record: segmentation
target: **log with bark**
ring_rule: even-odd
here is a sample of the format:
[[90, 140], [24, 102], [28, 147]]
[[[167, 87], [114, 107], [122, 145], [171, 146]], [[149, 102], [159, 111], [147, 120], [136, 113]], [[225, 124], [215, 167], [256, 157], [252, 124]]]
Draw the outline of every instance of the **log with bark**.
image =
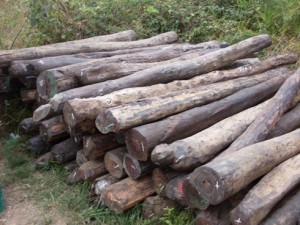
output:
[[88, 161], [88, 160], [85, 156], [83, 152], [83, 150], [79, 150], [78, 152], [77, 150], [76, 157], [76, 161], [78, 165], [79, 166], [80, 166]]
[[54, 117], [59, 115], [61, 113], [59, 112], [55, 112], [51, 105], [52, 104], [45, 103], [37, 108], [33, 113], [33, 121], [40, 121]]
[[259, 36], [253, 37], [233, 45], [199, 57], [195, 59], [182, 62], [177, 62], [159, 66], [140, 71], [125, 77], [114, 80], [104, 82], [73, 89], [58, 94], [53, 97], [50, 102], [55, 111], [61, 110], [65, 101], [77, 98], [81, 98], [94, 97], [107, 94], [119, 90], [130, 87], [137, 87], [150, 85], [160, 83], [166, 83], [174, 80], [189, 79], [195, 76], [215, 70], [231, 63], [263, 48], [270, 46], [271, 42], [270, 38], [266, 35], [261, 35]]
[[41, 169], [46, 167], [54, 160], [53, 156], [51, 152], [46, 152], [48, 153], [45, 153], [39, 157], [35, 160], [34, 164], [36, 168]]
[[79, 182], [83, 180], [79, 177], [78, 172], [78, 168], [75, 169], [68, 174], [65, 181], [68, 185], [71, 185]]
[[125, 154], [123, 162], [123, 166], [128, 176], [133, 179], [137, 179], [148, 174], [152, 172], [155, 166], [151, 161], [144, 161], [146, 162], [139, 161], [133, 156], [127, 153], [128, 154]]
[[218, 100], [234, 93], [244, 88], [250, 87], [276, 77], [277, 74], [270, 72], [266, 72], [261, 74], [248, 77], [239, 78], [231, 80], [185, 90], [170, 93], [164, 95], [141, 100], [137, 102], [132, 102], [112, 108], [104, 110], [98, 115], [95, 123], [98, 130], [102, 133], [115, 132], [158, 120], [177, 113]]
[[122, 147], [112, 150], [111, 150], [105, 154], [104, 159], [105, 166], [107, 170], [113, 177], [118, 178], [122, 178], [126, 177], [126, 173], [124, 167], [123, 168], [123, 163], [124, 157], [127, 152], [126, 148]]
[[48, 120], [42, 121], [39, 128], [40, 135], [45, 142], [52, 142], [62, 140], [68, 137], [69, 135], [69, 134], [64, 128], [64, 126], [61, 122], [62, 118], [62, 116], [57, 116]]
[[[149, 52], [161, 50], [172, 49], [182, 49], [182, 51], [188, 51], [197, 48], [208, 49], [224, 47], [228, 47], [227, 43], [215, 41], [210, 41], [195, 45], [184, 43], [172, 44], [156, 46], [139, 48], [127, 49], [105, 52], [101, 52], [81, 53], [73, 55], [65, 55], [50, 57], [28, 60], [20, 60], [12, 61], [9, 70], [9, 74], [14, 77], [21, 77], [31, 75], [38, 76], [42, 72], [46, 70], [65, 66], [75, 64], [81, 63], [107, 57], [112, 57], [118, 55], [122, 55], [143, 52]], [[234, 65], [238, 65], [248, 63], [249, 61], [239, 61], [236, 63], [235, 61]], [[253, 62], [253, 60], [250, 61]]]
[[243, 89], [223, 99], [203, 106], [194, 108], [156, 122], [147, 124], [130, 129], [126, 133], [126, 144], [128, 151], [138, 159], [143, 161], [148, 159], [149, 156], [154, 147], [162, 143], [168, 143], [188, 137], [224, 119], [250, 107], [270, 97], [274, 94], [289, 75], [287, 70], [278, 69], [276, 70], [271, 70], [270, 73], [278, 73], [278, 76], [272, 79], [249, 88]]
[[151, 176], [146, 176], [136, 180], [132, 180], [131, 178], [127, 178], [121, 181], [116, 183], [109, 186], [104, 190], [102, 194], [105, 205], [118, 214], [123, 212], [133, 207], [148, 197], [155, 193], [153, 188]]
[[65, 163], [70, 162], [76, 159], [76, 155], [79, 150], [80, 150], [80, 146], [76, 145], [72, 139], [70, 138], [67, 139], [55, 145], [51, 148], [51, 151], [55, 160], [60, 163]]
[[39, 132], [39, 127], [41, 123], [39, 122], [34, 122], [32, 118], [32, 117], [28, 118], [23, 119], [19, 125], [19, 129], [22, 134], [38, 134]]
[[41, 135], [36, 135], [38, 136], [31, 137], [31, 138], [27, 140], [26, 145], [28, 150], [35, 155], [41, 155], [47, 152], [49, 152], [50, 148], [50, 146], [49, 144], [44, 142], [40, 136]]
[[300, 153], [300, 144], [299, 140], [300, 136], [300, 128], [290, 133], [262, 142], [248, 146], [232, 154], [206, 164], [196, 169], [190, 176], [190, 181], [210, 204], [214, 204], [212, 205], [218, 204], [236, 193], [256, 179], [264, 175], [282, 162]]
[[81, 165], [78, 169], [78, 176], [83, 180], [95, 180], [96, 178], [101, 176], [107, 173], [104, 162], [103, 160], [99, 160], [95, 161], [89, 161]]
[[[231, 70], [223, 71], [215, 71], [195, 77], [189, 80], [175, 81], [165, 84], [158, 84], [147, 87], [142, 87], [128, 88], [111, 93], [106, 95], [93, 98], [83, 99], [75, 99], [65, 102], [63, 111], [65, 120], [68, 125], [74, 126], [85, 121], [94, 121], [102, 109], [112, 107], [145, 98], [153, 97], [175, 91], [196, 87], [201, 85], [205, 85], [221, 81], [223, 81], [244, 76], [249, 76], [272, 68], [275, 66], [292, 63], [294, 62], [295, 58], [293, 54], [287, 54], [268, 59], [259, 63], [255, 63], [252, 67], [246, 66]], [[44, 115], [47, 115], [45, 111]]]
[[20, 92], [20, 94], [22, 102], [27, 103], [31, 103], [36, 101], [36, 99], [37, 91], [35, 89], [31, 90], [25, 89], [21, 89]]
[[183, 188], [182, 190], [184, 180], [186, 180], [188, 176], [189, 175], [182, 174], [184, 175], [180, 175], [172, 179], [167, 183], [165, 193], [166, 191], [166, 195], [168, 198], [177, 202], [181, 205], [183, 206], [187, 206], [187, 203], [185, 198], [183, 194]]
[[226, 151], [227, 152], [223, 154], [230, 154], [230, 152], [234, 152], [246, 146], [265, 140], [276, 125], [284, 113], [291, 108], [295, 96], [300, 88], [300, 68], [298, 68], [293, 75], [288, 78], [281, 87], [271, 101], [256, 119], [239, 138], [236, 139]]
[[[231, 224], [248, 224], [255, 225], [260, 223], [267, 215], [275, 205], [291, 191], [295, 188], [300, 184], [300, 174], [299, 170], [300, 166], [300, 153], [282, 163], [278, 166], [272, 170], [257, 183], [250, 191], [245, 197], [242, 201], [231, 213]], [[292, 219], [285, 224], [291, 224], [288, 222], [292, 222]], [[281, 151], [285, 151], [287, 149], [282, 148]], [[298, 211], [300, 208], [298, 205]], [[294, 224], [296, 221], [294, 218]], [[283, 215], [287, 216], [286, 214]]]
[[83, 138], [83, 152], [87, 159], [92, 160], [102, 159], [106, 152], [109, 152], [107, 151], [123, 146], [117, 142], [114, 135], [113, 134], [105, 135], [97, 134], [99, 135], [85, 136]]

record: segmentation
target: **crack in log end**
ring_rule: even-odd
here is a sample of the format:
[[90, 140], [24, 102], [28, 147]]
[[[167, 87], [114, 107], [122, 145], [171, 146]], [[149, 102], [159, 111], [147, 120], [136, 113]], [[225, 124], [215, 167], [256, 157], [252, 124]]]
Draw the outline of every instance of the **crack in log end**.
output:
[[130, 154], [135, 156], [135, 158], [141, 161], [147, 161], [149, 158], [149, 154], [151, 151], [152, 150], [148, 148], [147, 142], [143, 136], [141, 135], [140, 134], [138, 130], [135, 130], [134, 128], [129, 130], [128, 130], [125, 135], [126, 146], [128, 151]]

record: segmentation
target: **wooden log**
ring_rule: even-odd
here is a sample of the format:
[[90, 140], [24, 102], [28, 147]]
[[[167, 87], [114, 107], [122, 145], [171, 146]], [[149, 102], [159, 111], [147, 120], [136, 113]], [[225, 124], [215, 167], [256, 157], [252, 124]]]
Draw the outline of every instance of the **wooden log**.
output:
[[35, 155], [41, 155], [47, 152], [49, 152], [50, 148], [50, 146], [49, 144], [44, 142], [40, 136], [40, 134], [29, 139], [28, 140], [26, 143], [27, 149], [32, 153]]
[[16, 77], [21, 77], [25, 76], [30, 75], [38, 76], [43, 71], [68, 65], [76, 64], [90, 61], [107, 57], [112, 57], [118, 55], [122, 55], [143, 52], [149, 52], [170, 49], [181, 49], [184, 51], [186, 51], [198, 48], [207, 49], [219, 48], [229, 46], [225, 43], [221, 43], [217, 41], [211, 41], [193, 45], [188, 43], [172, 44], [156, 46], [140, 48], [128, 49], [119, 50], [107, 52], [99, 52], [83, 53], [72, 55], [65, 55], [50, 57], [28, 60], [20, 60], [12, 61], [9, 70], [9, 75]]
[[234, 152], [246, 146], [265, 140], [272, 130], [276, 125], [280, 119], [283, 114], [292, 107], [293, 100], [299, 89], [300, 85], [300, 68], [298, 68], [294, 74], [287, 79], [272, 99], [272, 100], [255, 120], [240, 137], [236, 139], [226, 151], [227, 152], [223, 154], [230, 154], [230, 152]]
[[78, 168], [77, 168], [75, 169], [67, 175], [66, 179], [66, 183], [69, 185], [71, 185], [79, 182], [83, 180], [79, 177], [78, 172]]
[[62, 140], [69, 136], [68, 132], [65, 130], [63, 124], [59, 121], [63, 120], [61, 116], [57, 116], [47, 120], [46, 120], [40, 123], [40, 125], [39, 129], [40, 135], [45, 142], [50, 142]]
[[130, 87], [137, 87], [150, 85], [160, 83], [166, 83], [174, 80], [189, 79], [195, 76], [215, 70], [231, 63], [250, 54], [268, 46], [272, 43], [270, 39], [267, 35], [261, 35], [246, 40], [230, 46], [199, 57], [195, 59], [182, 62], [177, 62], [164, 65], [158, 66], [134, 73], [126, 77], [100, 83], [77, 88], [60, 93], [53, 97], [50, 102], [56, 112], [62, 108], [65, 101], [77, 98], [81, 98], [94, 97], [107, 94], [119, 90]]
[[41, 121], [45, 119], [53, 117], [59, 115], [59, 113], [54, 112], [54, 110], [51, 105], [52, 104], [45, 104], [40, 106], [34, 111], [33, 116], [33, 121]]
[[179, 209], [180, 207], [180, 205], [176, 202], [166, 198], [163, 198], [158, 195], [154, 196], [150, 196], [146, 198], [142, 205], [143, 211], [143, 216], [146, 218], [159, 217], [167, 213], [167, 209]]
[[21, 83], [28, 89], [35, 89], [37, 88], [36, 81], [37, 83], [37, 78], [35, 76], [29, 75], [21, 78], [18, 78]]
[[255, 64], [260, 62], [261, 60], [258, 58], [247, 58], [243, 59], [237, 60], [235, 62], [230, 65], [223, 67], [222, 70], [234, 69], [235, 68], [248, 65], [251, 64]]
[[187, 203], [185, 198], [183, 194], [183, 188], [182, 190], [184, 180], [187, 179], [188, 175], [184, 174], [185, 175], [180, 175], [174, 178], [167, 183], [166, 188], [166, 195], [168, 198], [177, 202], [181, 205], [183, 206], [187, 206]]
[[155, 121], [180, 112], [212, 102], [230, 95], [244, 88], [256, 85], [273, 78], [277, 75], [270, 72], [265, 72], [265, 73], [249, 77], [245, 77], [204, 86], [170, 93], [164, 95], [141, 100], [137, 102], [132, 102], [112, 108], [104, 110], [98, 115], [95, 123], [97, 128], [101, 133], [116, 132], [143, 124]]
[[300, 104], [297, 104], [294, 108], [289, 111], [282, 116], [279, 121], [276, 125], [275, 127], [270, 133], [267, 139], [279, 136], [292, 131], [300, 127], [300, 119], [298, 115], [300, 114]]
[[[144, 40], [136, 41], [131, 41], [136, 39], [136, 35], [134, 31], [124, 31], [126, 32], [116, 34], [110, 37], [106, 37], [104, 38], [100, 36], [85, 39], [52, 44], [36, 47], [27, 48], [5, 51], [0, 51], [0, 66], [9, 66], [11, 61], [16, 60], [29, 59], [33, 59], [52, 56], [72, 54], [88, 52], [103, 51], [110, 51], [118, 49], [130, 48], [141, 47], [150, 45], [158, 45], [162, 41], [161, 38], [152, 38]], [[168, 41], [168, 38], [177, 39], [177, 34], [170, 33], [170, 38], [168, 34], [166, 38]], [[130, 41], [130, 44], [126, 44], [126, 41]], [[122, 38], [116, 38], [116, 36], [120, 36]]]
[[231, 224], [248, 224], [255, 225], [260, 223], [267, 215], [276, 204], [292, 190], [297, 187], [300, 183], [300, 175], [299, 171], [300, 165], [300, 153], [282, 163], [278, 166], [272, 170], [265, 176], [255, 185], [245, 197], [242, 201], [231, 213]]
[[68, 101], [64, 104], [63, 112], [66, 123], [71, 126], [74, 126], [79, 123], [86, 121], [94, 121], [102, 109], [112, 107], [145, 98], [153, 97], [175, 91], [196, 87], [201, 85], [205, 85], [217, 82], [245, 76], [249, 76], [272, 68], [276, 66], [282, 65], [285, 63], [292, 63], [295, 59], [295, 55], [288, 54], [268, 59], [258, 64], [252, 65], [252, 67], [247, 66], [227, 71], [215, 71], [195, 77], [189, 80], [174, 81], [166, 84], [158, 84], [147, 87], [142, 87], [128, 88], [111, 93], [106, 95], [93, 98], [83, 99], [75, 99]]
[[119, 214], [133, 207], [145, 199], [150, 196], [155, 192], [152, 185], [152, 181], [150, 176], [146, 176], [136, 180], [132, 180], [131, 178], [127, 178], [121, 181], [111, 185], [104, 190], [102, 196], [103, 196], [103, 200], [106, 206], [107, 206], [116, 213]]
[[123, 166], [128, 176], [133, 179], [137, 179], [148, 174], [152, 172], [155, 166], [154, 165], [151, 161], [142, 162], [137, 160], [136, 158], [129, 154], [125, 154], [123, 161]]
[[111, 150], [105, 154], [104, 159], [105, 166], [107, 170], [113, 177], [118, 178], [122, 178], [126, 177], [126, 173], [124, 168], [123, 165], [123, 161], [124, 157], [127, 152], [126, 148], [122, 147], [112, 150]]
[[[243, 89], [233, 94], [218, 101], [199, 107], [194, 108], [156, 122], [147, 124], [130, 129], [126, 133], [126, 144], [128, 151], [138, 159], [143, 161], [148, 159], [154, 147], [162, 143], [171, 143], [174, 141], [191, 136], [209, 127], [222, 120], [256, 104], [272, 96], [276, 92], [287, 77], [288, 77], [289, 73], [280, 74], [280, 72], [277, 77], [249, 88]], [[277, 70], [273, 70], [269, 72], [276, 73]]]
[[300, 144], [299, 140], [300, 134], [300, 128], [290, 133], [262, 142], [248, 146], [219, 160], [215, 160], [196, 169], [190, 176], [190, 181], [211, 205], [218, 204], [228, 198], [242, 189], [256, 179], [264, 175], [282, 162], [292, 157], [300, 152]]
[[55, 145], [51, 148], [51, 151], [55, 160], [60, 163], [66, 163], [76, 159], [76, 155], [80, 148], [81, 147], [77, 146], [71, 138], [69, 138]]
[[96, 160], [102, 158], [105, 154], [107, 152], [110, 150], [115, 149], [122, 146], [122, 145], [117, 142], [114, 135], [112, 134], [107, 135], [103, 135], [99, 134], [101, 135], [84, 136], [83, 139], [83, 152], [87, 159], [92, 160]]
[[41, 169], [47, 167], [51, 162], [52, 161], [54, 160], [53, 156], [51, 152], [48, 152], [44, 154], [35, 160], [34, 164], [36, 168]]
[[19, 129], [22, 134], [35, 134], [39, 133], [39, 130], [40, 122], [34, 122], [32, 118], [32, 117], [28, 118], [23, 119], [19, 125]]
[[37, 91], [34, 89], [35, 90], [21, 89], [20, 94], [22, 102], [29, 103], [35, 102], [36, 100]]
[[88, 160], [85, 156], [83, 152], [83, 150], [79, 150], [78, 152], [77, 150], [76, 157], [76, 161], [78, 165], [79, 166], [80, 166], [88, 161]]
[[104, 162], [103, 160], [99, 160], [95, 161], [89, 161], [81, 165], [78, 169], [78, 176], [83, 180], [95, 180], [96, 178], [101, 176], [107, 173]]
[[66, 163], [63, 167], [68, 171], [72, 171], [77, 168], [78, 168], [78, 164], [77, 164], [76, 160], [73, 160], [73, 161]]
[[300, 199], [300, 189], [298, 188], [291, 193], [286, 197], [284, 197], [281, 201], [267, 216], [260, 224], [263, 225], [286, 224], [297, 224], [298, 217], [300, 216], [300, 203], [299, 205]]

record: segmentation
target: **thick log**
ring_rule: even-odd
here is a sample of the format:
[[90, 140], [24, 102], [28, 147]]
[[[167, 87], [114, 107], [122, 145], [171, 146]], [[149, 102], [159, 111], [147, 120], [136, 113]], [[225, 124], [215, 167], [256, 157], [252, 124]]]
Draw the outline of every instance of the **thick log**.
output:
[[[231, 213], [231, 224], [249, 224], [254, 225], [259, 224], [264, 219], [274, 206], [292, 190], [300, 184], [300, 175], [299, 171], [300, 165], [300, 154], [299, 154], [287, 160], [272, 170], [257, 183], [250, 191], [245, 197], [242, 201]], [[281, 151], [285, 151], [285, 149], [281, 149]]]
[[136, 158], [129, 154], [125, 154], [123, 162], [123, 166], [128, 176], [133, 179], [137, 179], [152, 172], [155, 166], [151, 161], [141, 162], [143, 161], [138, 161]]
[[28, 118], [23, 119], [19, 125], [19, 129], [22, 134], [35, 134], [39, 133], [39, 130], [40, 122], [34, 122], [32, 118], [32, 117]]
[[103, 135], [99, 134], [99, 135], [88, 136], [84, 136], [83, 139], [83, 152], [86, 157], [90, 160], [94, 160], [101, 159], [105, 154], [107, 151], [123, 146], [117, 142], [114, 135], [112, 134], [107, 135]]
[[51, 104], [45, 104], [40, 106], [34, 111], [33, 116], [33, 121], [41, 121], [45, 119], [53, 117], [59, 115], [59, 113], [56, 113], [52, 107]]
[[165, 193], [166, 191], [166, 195], [168, 198], [177, 202], [181, 205], [183, 206], [187, 206], [187, 203], [183, 193], [183, 188], [182, 190], [184, 180], [187, 179], [188, 175], [182, 174], [184, 175], [180, 175], [174, 178], [167, 183]]
[[75, 169], [67, 175], [66, 179], [66, 183], [69, 185], [71, 185], [79, 182], [83, 180], [79, 177], [78, 172], [78, 168], [77, 168]]
[[62, 140], [69, 136], [68, 132], [65, 130], [63, 125], [60, 121], [62, 120], [62, 116], [57, 116], [48, 120], [42, 121], [39, 128], [40, 130], [40, 135], [45, 142], [50, 142]]
[[35, 160], [34, 164], [36, 168], [41, 169], [46, 167], [54, 160], [53, 156], [51, 152], [48, 152], [42, 155], [38, 158]]
[[96, 161], [89, 161], [81, 165], [78, 169], [78, 176], [83, 180], [94, 180], [98, 177], [103, 175], [107, 173], [103, 160], [98, 160]]
[[204, 85], [227, 80], [244, 76], [249, 76], [280, 65], [291, 63], [295, 62], [295, 56], [292, 54], [287, 54], [268, 59], [259, 63], [254, 64], [250, 67], [246, 66], [231, 70], [223, 71], [215, 71], [195, 77], [189, 80], [174, 81], [166, 84], [158, 84], [147, 87], [126, 88], [106, 95], [93, 98], [83, 99], [75, 99], [65, 102], [63, 112], [66, 123], [72, 126], [85, 121], [94, 121], [102, 109], [112, 107], [126, 103], [136, 101], [140, 99], [158, 96], [164, 94], [174, 91], [197, 87], [197, 86]]
[[69, 138], [55, 145], [51, 148], [51, 151], [55, 160], [60, 163], [65, 163], [70, 162], [76, 159], [76, 155], [79, 150], [80, 150], [80, 146], [77, 146], [71, 138]]
[[167, 213], [167, 209], [179, 209], [180, 207], [180, 205], [176, 202], [166, 198], [163, 198], [158, 195], [154, 196], [151, 196], [146, 198], [142, 205], [143, 211], [143, 216], [146, 218], [159, 217]]
[[300, 144], [299, 140], [300, 136], [300, 128], [290, 133], [262, 142], [248, 146], [219, 160], [215, 160], [196, 169], [190, 176], [190, 181], [211, 205], [218, 204], [228, 198], [242, 189], [256, 179], [264, 175], [282, 162], [292, 157], [300, 152]]
[[79, 166], [80, 166], [85, 163], [89, 161], [88, 160], [85, 156], [83, 152], [83, 150], [79, 150], [78, 152], [77, 150], [76, 157], [76, 161], [78, 165]]
[[170, 43], [177, 41], [177, 34], [174, 32], [168, 32], [147, 39], [127, 42], [125, 41], [114, 42], [110, 41], [105, 42], [97, 40], [97, 37], [86, 40], [81, 40], [69, 42], [59, 43], [50, 45], [28, 48], [6, 51], [0, 51], [0, 66], [8, 66], [11, 61], [16, 60], [29, 59], [33, 59], [53, 56], [92, 52], [101, 51], [112, 51], [116, 50], [143, 47], [152, 46]]
[[35, 102], [36, 100], [37, 91], [35, 89], [31, 90], [25, 89], [21, 89], [20, 94], [22, 102], [29, 103]]
[[164, 95], [141, 100], [137, 102], [132, 102], [112, 108], [104, 110], [98, 115], [95, 123], [99, 131], [103, 133], [114, 132], [118, 132], [119, 130], [123, 130], [143, 124], [155, 121], [180, 112], [212, 102], [232, 94], [244, 88], [256, 85], [273, 78], [278, 74], [271, 72], [265, 72], [265, 73], [249, 77], [245, 77], [204, 86], [170, 93]]
[[[119, 50], [107, 52], [99, 52], [83, 53], [72, 55], [65, 55], [29, 60], [20, 60], [12, 61], [9, 70], [9, 75], [16, 77], [22, 77], [27, 75], [31, 75], [38, 76], [42, 72], [46, 70], [65, 66], [69, 65], [82, 63], [90, 61], [97, 59], [108, 57], [112, 57], [118, 55], [122, 55], [143, 52], [149, 52], [170, 49], [182, 49], [182, 51], [187, 51], [198, 48], [207, 49], [225, 47], [229, 46], [225, 43], [221, 43], [216, 41], [210, 41], [194, 45], [186, 43], [176, 44], [172, 44], [156, 46], [140, 48], [128, 49]], [[246, 62], [237, 62], [233, 63], [240, 65]], [[89, 64], [85, 66], [86, 68]]]
[[105, 166], [107, 170], [113, 177], [117, 178], [121, 178], [126, 177], [126, 173], [124, 167], [123, 168], [123, 163], [124, 157], [127, 152], [126, 148], [122, 147], [112, 150], [111, 150], [105, 154], [104, 159]]
[[272, 99], [272, 100], [255, 120], [240, 137], [235, 140], [227, 150], [225, 154], [229, 154], [230, 152], [234, 152], [246, 146], [265, 140], [276, 125], [280, 119], [283, 114], [292, 107], [293, 100], [299, 89], [300, 85], [300, 68], [298, 68], [294, 74], [287, 79]]
[[[272, 96], [279, 88], [284, 81], [288, 77], [289, 73], [280, 74], [280, 72], [277, 77], [249, 88], [243, 89], [227, 97], [215, 102], [199, 107], [194, 108], [156, 122], [140, 126], [130, 129], [126, 132], [126, 145], [129, 153], [136, 156], [136, 158], [143, 161], [148, 159], [149, 156], [154, 147], [162, 143], [168, 143], [188, 137], [207, 128], [224, 119], [250, 107]], [[273, 70], [269, 72], [276, 73], [277, 70]]]
[[279, 121], [275, 126], [275, 127], [270, 133], [267, 139], [279, 136], [292, 131], [300, 127], [300, 117], [299, 119], [300, 111], [300, 104], [297, 104], [294, 108], [289, 111], [282, 116]]
[[127, 178], [121, 181], [111, 185], [104, 190], [102, 196], [103, 196], [103, 200], [106, 206], [107, 206], [117, 214], [121, 213], [133, 207], [145, 199], [150, 196], [155, 192], [152, 185], [152, 181], [150, 176], [146, 176], [136, 180], [132, 180], [131, 178]]
[[27, 149], [32, 153], [35, 155], [41, 155], [49, 151], [50, 150], [50, 146], [49, 144], [44, 142], [40, 136], [40, 134], [29, 139], [26, 143]]
[[188, 79], [198, 75], [212, 71], [234, 62], [236, 60], [244, 57], [263, 48], [268, 47], [271, 43], [270, 38], [266, 35], [261, 35], [246, 40], [225, 48], [206, 54], [195, 59], [182, 62], [177, 62], [159, 66], [140, 71], [125, 77], [100, 83], [77, 88], [60, 93], [53, 97], [50, 102], [54, 109], [56, 111], [62, 108], [65, 101], [77, 98], [81, 98], [94, 97], [107, 94], [119, 90], [130, 87], [137, 87], [150, 85], [160, 83], [166, 83], [173, 80]]

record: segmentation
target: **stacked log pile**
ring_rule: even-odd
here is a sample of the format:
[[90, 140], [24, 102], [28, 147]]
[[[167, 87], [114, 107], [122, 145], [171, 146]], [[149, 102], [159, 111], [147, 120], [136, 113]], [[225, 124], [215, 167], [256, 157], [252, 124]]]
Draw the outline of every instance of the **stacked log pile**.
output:
[[195, 224], [295, 224], [299, 221], [300, 162], [300, 69], [292, 70], [287, 65], [297, 63], [298, 56], [292, 53], [274, 56], [261, 60], [250, 57], [272, 44], [268, 35], [259, 35], [232, 45], [216, 41], [211, 41], [197, 44], [177, 43], [177, 33], [169, 32], [146, 39], [136, 40], [136, 33], [130, 30], [114, 34], [32, 48], [0, 52], [0, 92], [20, 91], [21, 100], [25, 103], [35, 105], [32, 118], [25, 118], [20, 125], [20, 132], [31, 136], [27, 143], [29, 151], [37, 155], [36, 166], [40, 168], [51, 162], [75, 166], [67, 178], [68, 184], [84, 181], [93, 181], [89, 203], [107, 206], [116, 213], [121, 213], [143, 202], [144, 217], [162, 216], [166, 208], [183, 209], [187, 207], [199, 209]]

